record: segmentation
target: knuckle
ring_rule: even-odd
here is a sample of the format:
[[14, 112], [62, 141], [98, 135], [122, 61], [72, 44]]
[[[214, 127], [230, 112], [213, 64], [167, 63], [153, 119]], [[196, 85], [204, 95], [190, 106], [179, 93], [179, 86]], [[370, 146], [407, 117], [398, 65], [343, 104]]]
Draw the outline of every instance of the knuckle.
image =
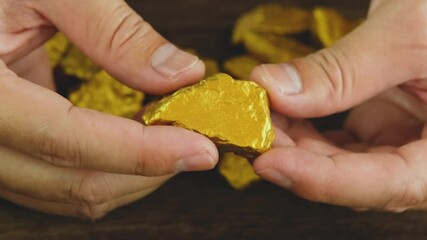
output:
[[69, 196], [72, 202], [76, 202], [86, 208], [91, 209], [95, 209], [99, 206], [103, 205], [107, 203], [113, 199], [112, 193], [110, 187], [107, 183], [102, 173], [89, 172], [87, 173], [83, 173], [78, 175], [73, 182], [69, 185]]
[[[72, 127], [70, 130], [63, 131], [59, 132], [53, 127], [54, 123], [48, 123], [44, 126], [40, 127], [38, 137], [36, 141], [39, 146], [42, 146], [41, 150], [40, 157], [50, 163], [57, 166], [65, 166], [80, 167], [83, 156], [84, 155], [83, 150], [82, 143], [76, 135], [76, 133]], [[68, 110], [68, 115], [71, 115], [75, 107], [71, 105]], [[58, 129], [67, 129], [62, 127]]]
[[343, 111], [346, 104], [342, 104], [348, 101], [351, 97], [351, 93], [354, 91], [356, 79], [356, 69], [354, 65], [353, 61], [348, 61], [346, 54], [344, 50], [339, 48], [330, 48], [321, 50], [315, 54], [309, 56], [314, 65], [320, 68], [320, 76], [324, 77], [326, 85], [329, 89], [327, 98], [333, 100], [333, 107]]
[[110, 203], [113, 199], [109, 185], [106, 182], [103, 176], [98, 173], [91, 173], [83, 174], [76, 178], [76, 180], [70, 185], [69, 191], [70, 199], [78, 204], [77, 211], [77, 215], [87, 219], [95, 220], [100, 218], [104, 216], [113, 209], [112, 208]]
[[108, 205], [109, 204], [98, 204], [96, 205], [84, 205], [80, 206], [77, 210], [77, 215], [85, 219], [95, 220], [99, 219], [103, 217], [111, 211], [111, 210]]
[[388, 211], [395, 212], [402, 212], [411, 207], [416, 206], [425, 202], [426, 200], [426, 187], [424, 182], [421, 179], [419, 180], [410, 181], [410, 183], [402, 184], [400, 188], [393, 194], [391, 195], [390, 199], [378, 208]]
[[101, 19], [95, 19], [88, 25], [89, 29], [88, 34], [94, 34], [93, 37], [98, 43], [103, 43], [104, 52], [117, 58], [126, 53], [134, 49], [140, 45], [141, 40], [145, 41], [146, 38], [151, 35], [154, 31], [151, 25], [145, 21], [129, 7], [123, 2], [115, 7], [110, 14], [101, 15]]
[[425, 203], [427, 198], [427, 184], [423, 175], [422, 170], [425, 168], [419, 167], [419, 162], [410, 156], [411, 152], [404, 149], [399, 149], [396, 153], [396, 159], [402, 163], [402, 166], [398, 169], [406, 169], [406, 171], [400, 171], [401, 177], [393, 186], [397, 186], [386, 196], [385, 201], [377, 208], [388, 211], [397, 212], [401, 212], [412, 207]]
[[141, 124], [140, 133], [142, 137], [141, 145], [143, 145], [145, 149], [138, 150], [133, 153], [130, 157], [130, 159], [136, 159], [134, 172], [138, 175], [149, 176], [156, 176], [162, 174], [172, 173], [173, 171], [169, 172], [167, 171], [169, 162], [164, 158], [164, 156], [157, 146], [158, 145], [149, 144], [150, 140], [151, 132], [148, 128]]

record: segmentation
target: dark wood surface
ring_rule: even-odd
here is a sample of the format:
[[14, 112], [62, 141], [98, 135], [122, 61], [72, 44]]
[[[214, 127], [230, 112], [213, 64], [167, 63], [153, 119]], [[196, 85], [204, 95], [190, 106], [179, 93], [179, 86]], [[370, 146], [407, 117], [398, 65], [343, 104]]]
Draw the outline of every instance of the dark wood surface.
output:
[[[359, 213], [343, 208], [308, 202], [266, 182], [259, 183], [245, 191], [237, 191], [231, 188], [215, 170], [210, 172], [192, 173], [183, 174], [173, 179], [157, 191], [146, 198], [112, 212], [104, 218], [95, 222], [90, 222], [78, 219], [53, 216], [34, 212], [0, 200], [0, 239], [48, 240], [53, 239], [79, 239], [83, 240], [136, 239], [427, 239], [427, 212], [410, 212], [399, 214], [372, 212]], [[196, 48], [202, 55], [222, 60], [236, 53], [240, 49], [231, 47], [229, 43], [231, 27], [239, 14], [262, 2], [253, 0], [225, 1], [193, 0], [162, 0], [128, 1], [148, 21], [169, 39], [181, 46]], [[306, 6], [321, 5], [333, 6], [342, 9], [350, 16], [361, 16], [367, 10], [368, 0], [358, 1], [296, 0], [281, 2]], [[328, 119], [324, 124], [335, 125], [334, 119]]]

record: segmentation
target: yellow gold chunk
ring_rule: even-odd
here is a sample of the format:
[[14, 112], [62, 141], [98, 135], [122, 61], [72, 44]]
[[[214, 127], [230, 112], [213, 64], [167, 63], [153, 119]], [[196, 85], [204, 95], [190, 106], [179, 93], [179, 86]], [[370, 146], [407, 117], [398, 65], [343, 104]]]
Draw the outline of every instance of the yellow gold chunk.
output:
[[96, 110], [114, 115], [131, 118], [141, 109], [143, 98], [144, 100], [144, 94], [128, 87], [122, 84], [112, 77], [105, 71], [102, 70], [95, 74], [89, 82], [85, 83], [76, 91], [70, 94], [69, 99], [76, 106], [88, 108]]
[[233, 30], [232, 37], [232, 43], [234, 44], [238, 44], [242, 42], [244, 36], [247, 32], [251, 32], [253, 27], [256, 23], [256, 20], [252, 11], [244, 14], [237, 20]]
[[95, 64], [88, 58], [87, 58], [85, 54], [76, 47], [72, 46], [65, 55], [63, 59], [61, 60], [60, 64], [65, 74], [74, 76], [82, 80], [88, 80], [92, 79], [97, 72], [102, 69]]
[[65, 53], [71, 45], [70, 44], [66, 37], [60, 32], [58, 32], [46, 42], [45, 47], [46, 50], [48, 54], [50, 60], [50, 64], [52, 68], [56, 67], [58, 65], [62, 58]]
[[199, 83], [179, 90], [173, 94], [164, 98], [158, 102], [151, 105], [147, 108], [143, 116], [143, 120], [146, 125], [153, 125], [158, 124], [179, 126], [205, 135], [218, 145], [222, 151], [232, 152], [250, 158], [254, 158], [260, 154], [265, 152], [271, 148], [274, 138], [274, 134], [271, 121], [267, 95], [265, 90], [253, 82], [235, 80], [227, 74], [219, 73], [204, 80]]
[[249, 79], [251, 73], [254, 67], [263, 63], [256, 58], [249, 55], [242, 55], [240, 56], [234, 57], [228, 60], [224, 63], [224, 66], [225, 70], [233, 76], [239, 79]]
[[261, 180], [259, 176], [255, 174], [251, 165], [247, 159], [243, 157], [236, 155], [232, 153], [224, 153], [221, 157], [219, 164], [219, 170], [221, 174], [234, 189], [242, 190], [254, 183]]
[[232, 41], [235, 44], [239, 43], [243, 40], [244, 36], [247, 32], [253, 32], [277, 34], [291, 34], [303, 32], [309, 29], [311, 22], [311, 15], [308, 10], [297, 7], [286, 7], [279, 4], [273, 4], [264, 4], [260, 5], [253, 10], [243, 15], [237, 21], [233, 32]]
[[323, 46], [328, 47], [332, 46], [334, 43], [350, 32], [359, 25], [361, 21], [352, 21], [346, 18], [336, 10], [332, 8], [316, 7], [313, 11], [313, 20], [312, 31], [314, 35], [320, 42]]
[[256, 10], [255, 8], [257, 22], [258, 24], [254, 26], [254, 30], [258, 32], [280, 34], [291, 34], [303, 32], [309, 29], [311, 21], [311, 14], [308, 10], [301, 8], [293, 6], [284, 6], [277, 4], [268, 4], [260, 5]]
[[244, 37], [244, 44], [246, 48], [249, 52], [263, 61], [271, 63], [276, 63], [285, 62], [297, 58], [302, 57], [314, 52], [316, 50], [311, 47], [287, 37], [277, 35], [267, 34], [261, 34], [253, 32], [247, 32]]

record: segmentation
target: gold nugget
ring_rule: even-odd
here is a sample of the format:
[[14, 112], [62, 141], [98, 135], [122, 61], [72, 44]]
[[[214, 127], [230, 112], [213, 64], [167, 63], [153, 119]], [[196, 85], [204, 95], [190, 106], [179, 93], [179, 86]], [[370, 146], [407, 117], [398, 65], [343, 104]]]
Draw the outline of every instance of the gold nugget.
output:
[[311, 21], [311, 15], [309, 11], [298, 7], [287, 7], [277, 4], [261, 4], [253, 10], [243, 15], [237, 21], [233, 31], [232, 42], [236, 44], [240, 43], [243, 39], [245, 34], [248, 32], [254, 32], [276, 34], [293, 34], [303, 32], [309, 29]]
[[78, 90], [71, 93], [68, 99], [76, 106], [88, 108], [96, 110], [114, 115], [131, 118], [141, 109], [143, 98], [144, 100], [144, 94], [128, 87], [122, 84], [108, 74], [106, 71], [102, 70], [95, 74], [89, 82], [83, 84]]
[[262, 62], [257, 59], [256, 58], [249, 55], [243, 55], [235, 57], [234, 57], [228, 60], [224, 63], [224, 66], [225, 70], [233, 76], [239, 79], [249, 79], [251, 73], [254, 67], [261, 64]]
[[231, 186], [236, 189], [242, 190], [248, 187], [252, 184], [262, 179], [259, 176], [255, 174], [251, 165], [247, 159], [243, 157], [236, 155], [232, 153], [226, 153], [221, 156], [221, 159], [219, 165], [219, 170], [220, 172]]
[[312, 31], [314, 35], [323, 46], [328, 47], [332, 46], [333, 44], [351, 31], [359, 25], [361, 21], [352, 21], [347, 19], [335, 9], [322, 7], [316, 7], [313, 11], [313, 16], [314, 20], [313, 22]]
[[93, 79], [94, 75], [98, 73], [102, 69], [94, 63], [80, 50], [77, 47], [73, 46], [67, 51], [60, 63], [61, 66], [65, 74], [69, 75], [74, 76], [82, 80], [88, 80]]
[[272, 63], [276, 63], [285, 62], [297, 58], [305, 56], [315, 51], [313, 48], [302, 43], [296, 41], [290, 38], [282, 36], [270, 34], [261, 34], [252, 32], [250, 33], [246, 33], [244, 37], [244, 44], [247, 50], [252, 54], [261, 60], [265, 62]]
[[50, 64], [52, 68], [56, 67], [60, 62], [62, 58], [67, 51], [70, 47], [71, 45], [66, 37], [60, 32], [58, 32], [46, 42], [45, 47], [46, 50], [48, 54], [50, 60]]
[[219, 73], [208, 78], [197, 84], [179, 90], [170, 96], [164, 98], [158, 102], [151, 105], [147, 108], [143, 116], [143, 120], [146, 125], [153, 125], [158, 124], [178, 126], [189, 129], [207, 136], [219, 146], [221, 150], [235, 153], [248, 158], [254, 158], [260, 154], [265, 152], [271, 148], [274, 138], [274, 134], [271, 121], [267, 95], [265, 90], [255, 83], [248, 81], [241, 81], [235, 80], [227, 74]]

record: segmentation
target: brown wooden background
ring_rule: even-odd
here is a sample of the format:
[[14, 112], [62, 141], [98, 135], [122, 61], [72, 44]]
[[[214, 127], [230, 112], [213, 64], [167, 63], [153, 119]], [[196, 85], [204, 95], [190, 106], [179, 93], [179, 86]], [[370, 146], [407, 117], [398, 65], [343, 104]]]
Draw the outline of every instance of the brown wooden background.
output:
[[[53, 239], [79, 239], [84, 240], [131, 239], [427, 239], [427, 213], [419, 212], [410, 212], [399, 214], [372, 212], [359, 213], [343, 208], [308, 202], [270, 184], [264, 182], [256, 185], [245, 191], [238, 191], [231, 189], [216, 171], [183, 174], [173, 179], [158, 191], [146, 198], [113, 212], [103, 219], [92, 223], [77, 219], [52, 216], [31, 211], [0, 200], [0, 239], [48, 240]], [[180, 46], [196, 48], [202, 55], [222, 60], [236, 53], [239, 49], [230, 46], [229, 42], [232, 25], [238, 15], [264, 1], [258, 0], [147, 0], [141, 1], [133, 0], [128, 3], [165, 36]], [[284, 1], [277, 2], [306, 6], [323, 5], [337, 7], [350, 16], [362, 16], [366, 11], [369, 1], [365, 0], [354, 1], [350, 0], [302, 0]], [[332, 125], [334, 121], [326, 120], [325, 124]]]

